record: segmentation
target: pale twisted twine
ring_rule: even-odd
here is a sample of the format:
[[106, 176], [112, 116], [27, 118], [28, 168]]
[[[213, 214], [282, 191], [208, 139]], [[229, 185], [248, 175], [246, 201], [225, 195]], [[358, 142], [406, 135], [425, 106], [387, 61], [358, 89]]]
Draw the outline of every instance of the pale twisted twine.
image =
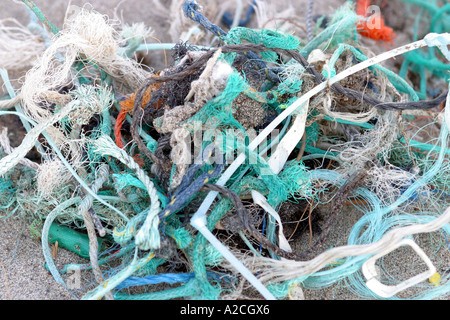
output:
[[16, 105], [21, 102], [22, 98], [20, 94], [10, 99], [0, 101], [0, 110], [3, 109], [9, 109], [15, 106]]
[[129, 277], [140, 268], [149, 262], [155, 255], [153, 252], [149, 252], [145, 258], [138, 259], [137, 254], [137, 247], [136, 249], [134, 258], [130, 265], [120, 271], [115, 275], [101, 284], [91, 291], [85, 294], [82, 300], [98, 300], [108, 293]]
[[[89, 210], [92, 206], [93, 202], [93, 197], [88, 194], [82, 201], [79, 207], [79, 214], [83, 217], [88, 234], [89, 238], [89, 251], [90, 261], [95, 278], [98, 284], [101, 284], [104, 280], [103, 275], [100, 269], [98, 262], [98, 242], [96, 234], [94, 225], [93, 218], [89, 212]], [[97, 177], [93, 184], [91, 188], [94, 193], [97, 193], [107, 179], [108, 179], [109, 171], [108, 165], [103, 164], [98, 168]], [[114, 300], [111, 292], [105, 293], [105, 298], [109, 300]]]
[[62, 120], [66, 116], [80, 103], [78, 100], [74, 100], [63, 108], [57, 113], [48, 118], [47, 121], [38, 124], [30, 130], [23, 140], [19, 147], [15, 148], [13, 152], [9, 154], [0, 160], [0, 176], [3, 176], [25, 158], [26, 154], [30, 151], [38, 140], [40, 134], [54, 124]]
[[103, 135], [94, 142], [94, 152], [104, 156], [108, 155], [116, 158], [134, 172], [139, 180], [144, 184], [146, 188], [151, 201], [149, 212], [142, 226], [136, 235], [135, 240], [137, 246], [142, 250], [159, 249], [160, 247], [160, 237], [158, 227], [160, 221], [158, 214], [160, 211], [160, 203], [156, 188], [151, 180], [147, 175], [134, 160], [134, 159], [123, 150], [116, 146], [112, 139], [108, 135]]
[[[0, 133], [0, 146], [6, 154], [10, 154], [14, 152], [14, 148], [10, 145], [10, 141], [8, 137], [8, 128], [4, 127], [2, 131]], [[26, 158], [24, 158], [20, 160], [21, 164], [29, 167], [35, 170], [39, 170], [39, 164], [30, 160]]]

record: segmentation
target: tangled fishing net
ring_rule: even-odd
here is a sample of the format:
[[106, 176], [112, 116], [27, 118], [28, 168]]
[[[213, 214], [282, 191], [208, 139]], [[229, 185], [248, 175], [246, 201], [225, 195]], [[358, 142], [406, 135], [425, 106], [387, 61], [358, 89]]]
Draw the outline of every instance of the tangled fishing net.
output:
[[[31, 0], [22, 1], [30, 11], [30, 24], [25, 27], [14, 21], [0, 21], [0, 74], [8, 94], [0, 101], [0, 115], [17, 115], [28, 132], [17, 148], [11, 147], [6, 128], [0, 134], [0, 203], [4, 217], [13, 215], [29, 221], [30, 230], [41, 239], [45, 265], [56, 281], [84, 299], [243, 299], [250, 296], [268, 299], [309, 298], [303, 291], [343, 284], [361, 298], [394, 299], [433, 299], [449, 297], [450, 289], [450, 254], [449, 159], [448, 134], [450, 127], [448, 84], [450, 67], [448, 5], [403, 0], [398, 2], [410, 10], [421, 8], [408, 43], [393, 49], [395, 33], [379, 13], [368, 14], [370, 1], [350, 1], [330, 16], [313, 17], [309, 6], [305, 23], [285, 18], [295, 14], [295, 7], [273, 1], [253, 1], [246, 12], [240, 2], [234, 16], [227, 11], [231, 2], [220, 9], [206, 1], [171, 1], [170, 7], [153, 0], [155, 14], [173, 21], [166, 33], [173, 43], [145, 43], [155, 32], [143, 23], [129, 25], [112, 20], [89, 7], [78, 8], [67, 15], [62, 30], [55, 27]], [[403, 278], [390, 272], [390, 260], [397, 250], [409, 249], [416, 255], [411, 278]], [[160, 68], [137, 61], [135, 53], [171, 49], [173, 64]], [[58, 266], [51, 252], [51, 242], [85, 257], [90, 263]], [[87, 275], [91, 269], [94, 279], [86, 287], [74, 289], [68, 285], [68, 274], [77, 271]], [[14, 89], [7, 74], [25, 68], [26, 74], [19, 88]], [[371, 39], [389, 49], [378, 55], [366, 45]], [[355, 218], [345, 231], [337, 225], [351, 214]], [[389, 58], [402, 57], [398, 67], [386, 66]], [[38, 159], [27, 159], [34, 150]], [[430, 29], [416, 27], [428, 23]]]

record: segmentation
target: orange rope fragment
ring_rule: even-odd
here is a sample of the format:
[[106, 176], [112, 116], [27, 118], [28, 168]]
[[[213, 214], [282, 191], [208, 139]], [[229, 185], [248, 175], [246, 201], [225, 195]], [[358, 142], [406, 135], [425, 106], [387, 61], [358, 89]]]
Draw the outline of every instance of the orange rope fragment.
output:
[[[376, 40], [380, 40], [388, 42], [392, 44], [393, 40], [396, 36], [392, 28], [385, 25], [384, 18], [379, 14], [374, 14], [367, 20], [363, 20], [357, 23], [357, 28], [358, 32], [363, 36]], [[357, 0], [356, 12], [359, 16], [368, 17], [367, 9], [369, 8], [371, 1], [369, 0]]]
[[116, 145], [120, 148], [123, 148], [124, 146], [122, 141], [121, 130], [122, 125], [126, 117], [128, 111], [122, 108], [116, 120], [115, 125], [114, 133]]
[[[127, 98], [120, 102], [120, 112], [116, 120], [114, 131], [115, 140], [116, 144], [120, 149], [124, 147], [122, 140], [121, 130], [122, 126], [127, 114], [131, 112], [134, 107], [134, 103], [136, 96], [136, 92], [128, 96]], [[146, 90], [144, 94], [142, 106], [146, 106], [150, 101], [152, 92], [159, 88], [159, 84], [155, 83]], [[161, 108], [162, 104], [162, 100], [160, 100], [155, 104], [155, 108], [157, 109]]]

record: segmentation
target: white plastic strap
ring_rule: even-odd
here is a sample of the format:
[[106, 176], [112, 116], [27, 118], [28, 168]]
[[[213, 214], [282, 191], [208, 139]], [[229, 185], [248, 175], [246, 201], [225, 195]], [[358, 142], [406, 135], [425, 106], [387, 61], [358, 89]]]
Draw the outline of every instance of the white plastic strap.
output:
[[261, 283], [261, 281], [252, 274], [231, 252], [228, 248], [221, 243], [209, 230], [206, 225], [205, 217], [203, 216], [198, 217], [194, 216], [191, 220], [191, 225], [195, 227], [224, 257], [226, 259], [232, 264], [235, 269], [239, 272], [253, 285], [255, 289], [259, 291], [264, 298], [268, 300], [276, 300], [272, 293]]
[[275, 174], [278, 174], [283, 168], [289, 156], [300, 141], [305, 131], [305, 126], [308, 113], [309, 105], [309, 99], [304, 105], [300, 107], [298, 113], [295, 117], [295, 119], [290, 129], [283, 138], [277, 147], [275, 151], [268, 161], [268, 164], [271, 168]]
[[[368, 288], [381, 297], [385, 298], [389, 298], [402, 291], [427, 279], [436, 273], [436, 269], [431, 261], [422, 249], [411, 239], [404, 239], [395, 245], [373, 256], [364, 263], [362, 267], [362, 271], [367, 280], [366, 284]], [[376, 279], [377, 273], [375, 262], [380, 258], [393, 251], [403, 245], [409, 245], [423, 260], [428, 267], [428, 270], [419, 274], [396, 285], [392, 286], [385, 285]]]
[[440, 34], [434, 33], [428, 33], [424, 38], [424, 40], [429, 47], [437, 46], [439, 49], [446, 58], [446, 59], [450, 61], [450, 52], [447, 47], [448, 44], [450, 44], [450, 33], [444, 33]]
[[279, 226], [278, 230], [279, 232], [278, 238], [279, 240], [279, 247], [284, 250], [288, 252], [292, 252], [292, 250], [289, 244], [287, 239], [285, 237], [283, 232], [283, 228], [280, 216], [267, 201], [265, 197], [262, 194], [255, 190], [252, 190], [251, 192], [254, 203], [260, 206], [266, 211], [273, 217], [275, 218]]

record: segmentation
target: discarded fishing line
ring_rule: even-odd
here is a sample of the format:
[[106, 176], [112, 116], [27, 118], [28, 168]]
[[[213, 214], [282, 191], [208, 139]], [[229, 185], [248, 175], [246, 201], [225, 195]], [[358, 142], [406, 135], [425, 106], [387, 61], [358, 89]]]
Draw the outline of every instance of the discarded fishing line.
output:
[[[430, 19], [415, 18], [418, 23], [430, 25], [422, 35], [416, 26], [411, 40], [401, 44], [382, 13], [370, 14], [371, 1], [349, 1], [331, 15], [323, 15], [318, 1], [304, 1], [306, 12], [297, 15], [293, 6], [276, 11], [275, 1], [253, 1], [211, 12], [196, 1], [171, 1], [170, 10], [155, 0], [155, 16], [174, 20], [167, 34], [171, 43], [145, 43], [159, 28], [143, 23], [129, 25], [115, 22], [88, 7], [73, 9], [59, 30], [32, 1], [22, 0], [30, 14], [30, 25], [23, 26], [14, 21], [0, 21], [0, 74], [7, 93], [0, 101], [0, 116], [18, 117], [27, 132], [20, 143], [12, 144], [6, 127], [0, 131], [0, 203], [2, 217], [27, 220], [32, 234], [41, 241], [45, 266], [57, 282], [67, 287], [76, 298], [133, 300], [142, 299], [289, 299], [309, 299], [313, 291], [344, 283], [353, 296], [374, 299], [443, 299], [450, 294], [448, 256], [450, 181], [448, 135], [450, 125], [448, 69], [450, 40], [447, 5], [427, 4], [417, 1], [397, 1], [399, 6], [418, 6], [429, 13]], [[51, 243], [85, 258], [87, 263], [61, 265], [51, 253]], [[157, 55], [156, 50], [165, 50], [164, 67], [137, 62], [136, 55]], [[27, 70], [20, 87], [15, 88], [8, 76], [20, 68]], [[80, 272], [85, 284], [75, 289], [69, 283], [70, 271]], [[386, 50], [376, 55], [366, 44], [382, 44]], [[390, 269], [395, 265], [402, 265], [407, 273]], [[393, 66], [386, 63], [394, 58], [401, 62]], [[397, 252], [414, 251], [406, 258]], [[294, 17], [304, 17], [304, 23]]]

